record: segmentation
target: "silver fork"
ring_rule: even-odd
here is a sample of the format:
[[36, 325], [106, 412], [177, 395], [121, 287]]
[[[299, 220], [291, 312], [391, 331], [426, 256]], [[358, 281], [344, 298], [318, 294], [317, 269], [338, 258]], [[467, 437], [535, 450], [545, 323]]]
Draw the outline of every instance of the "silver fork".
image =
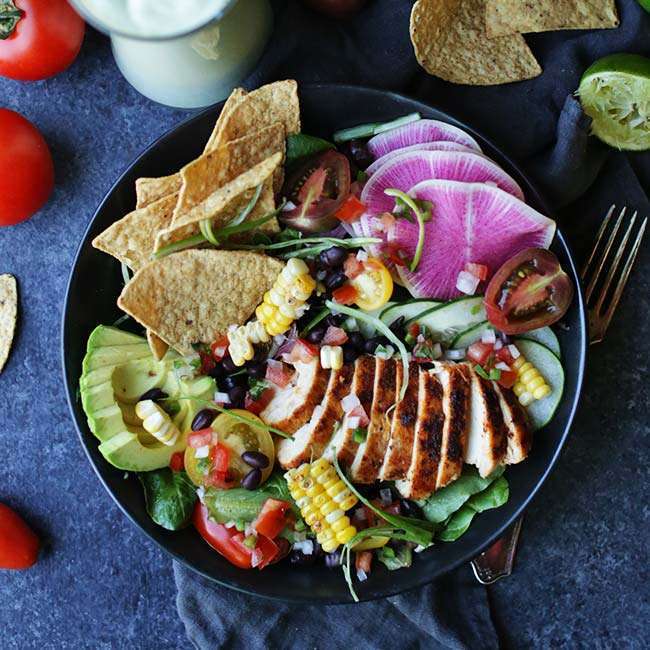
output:
[[[622, 208], [613, 226], [610, 227], [616, 206], [612, 204], [597, 233], [595, 243], [581, 274], [582, 283], [586, 284], [585, 293], [585, 302], [588, 311], [589, 333], [589, 344], [598, 343], [602, 341], [618, 305], [640, 247], [646, 229], [648, 218], [644, 218], [639, 228], [634, 232], [637, 219], [637, 211], [632, 215], [612, 257], [613, 250], [626, 215], [626, 207]], [[471, 562], [476, 579], [483, 584], [491, 584], [503, 577], [509, 576], [512, 572], [522, 521], [520, 517], [498, 541]], [[618, 270], [625, 257], [622, 270]], [[605, 242], [605, 236], [609, 234]]]

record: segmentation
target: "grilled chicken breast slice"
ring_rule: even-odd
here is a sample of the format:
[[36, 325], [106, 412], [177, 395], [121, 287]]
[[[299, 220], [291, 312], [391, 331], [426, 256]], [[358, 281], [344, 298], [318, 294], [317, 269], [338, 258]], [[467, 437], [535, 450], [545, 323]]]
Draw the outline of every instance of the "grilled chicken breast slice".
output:
[[397, 362], [393, 359], [386, 359], [375, 357], [375, 372], [372, 404], [369, 416], [370, 420], [365, 441], [359, 444], [354, 460], [351, 466], [351, 476], [354, 481], [360, 483], [372, 483], [379, 478], [379, 472], [383, 463], [391, 430], [392, 416], [396, 401], [396, 368]]
[[505, 460], [506, 464], [515, 464], [524, 460], [527, 456], [532, 446], [532, 434], [525, 411], [512, 391], [501, 387], [497, 384], [493, 383], [494, 388], [498, 396], [505, 424], [507, 428], [507, 447]]
[[492, 382], [479, 376], [474, 370], [470, 367], [471, 385], [471, 405], [470, 410], [471, 416], [469, 428], [467, 449], [465, 463], [477, 466], [480, 476], [485, 477], [492, 473], [497, 466], [505, 462], [507, 443], [507, 429], [503, 416], [498, 395]]
[[[379, 478], [383, 480], [398, 480], [406, 478], [411, 461], [418, 405], [418, 386], [419, 382], [418, 367], [410, 369], [407, 389], [403, 399], [397, 405], [393, 415], [389, 440], [383, 464], [381, 468]], [[399, 395], [404, 377], [402, 363], [396, 363], [396, 394]]]
[[292, 468], [322, 456], [335, 430], [343, 415], [341, 401], [349, 393], [353, 374], [353, 365], [345, 365], [339, 370], [332, 370], [323, 401], [314, 409], [311, 419], [296, 431], [292, 439], [282, 439], [277, 446], [277, 458], [282, 467], [286, 469]]
[[435, 490], [439, 464], [441, 456], [442, 441], [445, 422], [445, 416], [443, 408], [443, 387], [436, 374], [428, 371], [420, 370], [419, 379], [418, 408], [411, 463], [405, 480], [396, 482], [396, 487], [404, 497], [414, 499], [424, 498]]
[[[370, 414], [372, 404], [374, 387], [375, 363], [374, 356], [364, 355], [355, 360], [352, 382], [349, 394], [357, 397], [366, 414]], [[324, 455], [331, 461], [336, 456], [341, 465], [348, 467], [353, 463], [359, 443], [354, 440], [353, 435], [357, 425], [351, 425], [352, 418], [357, 417], [346, 414], [343, 418], [340, 426], [331, 441]]]
[[325, 394], [329, 379], [330, 371], [322, 369], [318, 357], [314, 357], [310, 362], [298, 362], [294, 364], [296, 372], [287, 386], [276, 390], [274, 396], [264, 410], [260, 413], [260, 417], [265, 423], [289, 434], [293, 434], [302, 426], [310, 420], [314, 410], [321, 402]]
[[443, 409], [445, 416], [441, 449], [441, 458], [438, 468], [436, 484], [436, 489], [440, 489], [457, 479], [462, 471], [467, 445], [467, 435], [470, 416], [470, 379], [469, 366], [462, 364], [445, 364], [442, 372], [437, 375], [443, 387]]

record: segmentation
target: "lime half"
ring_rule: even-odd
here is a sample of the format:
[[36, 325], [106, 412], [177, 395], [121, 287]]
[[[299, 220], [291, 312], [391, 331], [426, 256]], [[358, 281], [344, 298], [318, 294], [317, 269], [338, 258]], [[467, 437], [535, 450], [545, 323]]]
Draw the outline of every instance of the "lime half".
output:
[[584, 110], [592, 119], [592, 133], [606, 143], [621, 150], [650, 150], [650, 59], [642, 56], [630, 54], [614, 54], [598, 60], [585, 71], [577, 91]]

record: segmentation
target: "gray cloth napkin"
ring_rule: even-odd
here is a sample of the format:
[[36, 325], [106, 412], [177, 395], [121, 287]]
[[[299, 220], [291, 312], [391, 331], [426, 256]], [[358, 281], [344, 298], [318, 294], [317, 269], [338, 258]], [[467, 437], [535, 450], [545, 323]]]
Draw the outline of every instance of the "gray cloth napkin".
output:
[[[365, 10], [350, 22], [336, 22], [317, 15], [296, 2], [276, 1], [276, 29], [271, 45], [246, 86], [251, 88], [273, 79], [293, 77], [303, 82], [341, 82], [387, 88], [414, 95], [474, 126], [520, 163], [544, 192], [580, 257], [587, 249], [598, 222], [612, 202], [633, 206], [646, 214], [650, 213], [647, 188], [650, 183], [650, 154], [625, 154], [613, 151], [589, 135], [589, 121], [573, 96], [583, 71], [597, 58], [620, 50], [650, 55], [650, 18], [634, 0], [619, 0], [621, 27], [615, 30], [557, 32], [527, 37], [545, 72], [535, 80], [494, 87], [456, 86], [424, 74], [415, 61], [408, 33], [408, 20], [412, 3], [405, 0], [371, 0]], [[356, 648], [497, 648], [498, 638], [490, 617], [485, 589], [475, 582], [467, 565], [424, 588], [378, 602], [332, 607], [311, 607], [280, 604], [217, 587], [175, 563], [178, 610], [189, 637], [197, 648]]]

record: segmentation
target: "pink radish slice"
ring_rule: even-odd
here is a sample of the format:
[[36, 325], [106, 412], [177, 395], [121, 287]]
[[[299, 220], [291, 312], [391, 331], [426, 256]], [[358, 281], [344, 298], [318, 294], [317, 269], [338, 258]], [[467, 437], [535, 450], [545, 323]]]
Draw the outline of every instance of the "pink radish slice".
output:
[[375, 172], [365, 185], [361, 195], [361, 200], [365, 205], [368, 212], [375, 214], [394, 210], [395, 200], [384, 193], [387, 188], [393, 188], [407, 192], [415, 185], [421, 182], [434, 179], [440, 179], [472, 183], [490, 183], [523, 200], [523, 192], [517, 183], [495, 163], [480, 154], [463, 152], [421, 151], [412, 151], [395, 157]]
[[422, 119], [391, 130], [373, 137], [368, 141], [368, 149], [375, 159], [379, 158], [392, 151], [413, 145], [438, 141], [446, 141], [455, 142], [463, 145], [480, 153], [481, 149], [475, 139], [462, 130], [443, 121], [427, 119]]
[[379, 158], [364, 171], [369, 177], [373, 174], [385, 163], [404, 153], [409, 153], [419, 151], [453, 151], [474, 152], [476, 151], [464, 145], [455, 142], [447, 141], [438, 141], [434, 142], [417, 144], [392, 151]]
[[[440, 180], [422, 182], [408, 192], [413, 197], [431, 202], [434, 207], [432, 219], [425, 225], [425, 240], [423, 254], [417, 269], [413, 274], [405, 267], [398, 267], [400, 276], [414, 297], [450, 299], [461, 295], [456, 286], [459, 274], [469, 262], [487, 265], [491, 275], [505, 262], [520, 251], [533, 247], [548, 248], [555, 234], [555, 223], [515, 197], [491, 185], [479, 183], [474, 184]], [[418, 225], [398, 218], [391, 240], [411, 258], [414, 254], [418, 236]]]

